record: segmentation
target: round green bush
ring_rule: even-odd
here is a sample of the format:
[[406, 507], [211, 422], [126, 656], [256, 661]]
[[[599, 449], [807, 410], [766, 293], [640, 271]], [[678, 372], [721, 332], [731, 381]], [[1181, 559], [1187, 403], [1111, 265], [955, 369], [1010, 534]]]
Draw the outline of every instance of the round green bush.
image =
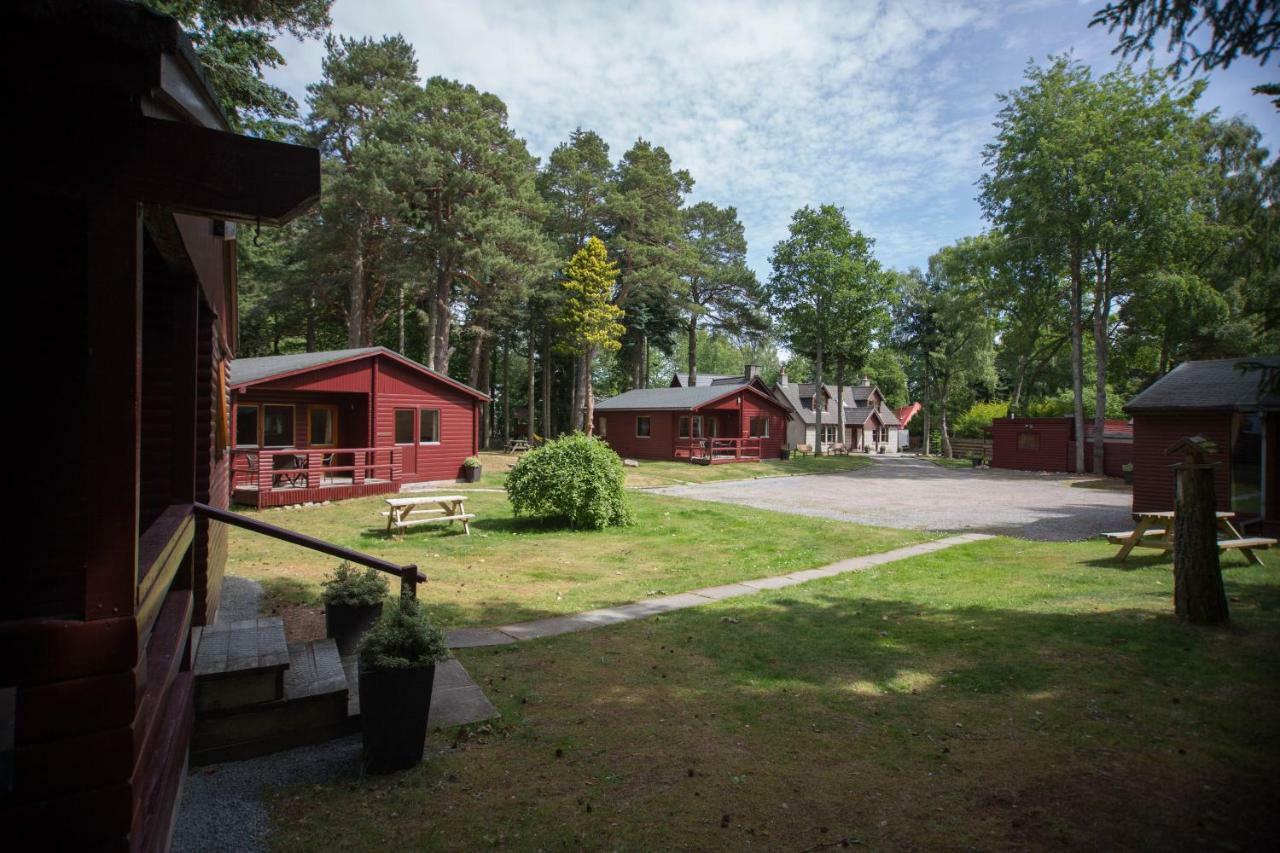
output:
[[625, 473], [621, 458], [603, 442], [579, 432], [552, 441], [525, 454], [506, 476], [506, 490], [516, 515], [563, 521], [573, 528], [599, 529], [632, 524], [632, 515], [624, 490]]

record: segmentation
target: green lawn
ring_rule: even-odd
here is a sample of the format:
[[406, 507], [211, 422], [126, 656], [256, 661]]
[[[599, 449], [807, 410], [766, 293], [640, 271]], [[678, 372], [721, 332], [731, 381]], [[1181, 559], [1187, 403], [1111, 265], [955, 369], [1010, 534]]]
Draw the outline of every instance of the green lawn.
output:
[[927, 459], [939, 467], [951, 469], [969, 469], [973, 468], [971, 459], [967, 458], [952, 458], [937, 456], [931, 456]]
[[431, 759], [408, 774], [286, 789], [272, 800], [275, 846], [281, 850], [340, 849], [835, 849], [850, 844], [863, 849], [1266, 849], [1275, 839], [1280, 748], [1280, 567], [1274, 554], [1261, 570], [1229, 557], [1225, 574], [1234, 618], [1230, 629], [1198, 629], [1173, 619], [1168, 559], [1150, 556], [1117, 567], [1105, 543], [1035, 543], [999, 538], [848, 575], [595, 631], [459, 655], [503, 713], [501, 722], [430, 738]]
[[[862, 469], [874, 464], [870, 456], [863, 455], [794, 458], [787, 460], [764, 460], [753, 463], [729, 463], [714, 465], [695, 465], [686, 461], [663, 461], [639, 460], [639, 467], [627, 467], [626, 472], [627, 486], [634, 488], [647, 488], [694, 483], [811, 474], [837, 473]], [[500, 488], [505, 480], [505, 473], [519, 457], [496, 453], [485, 453], [480, 455], [484, 464], [483, 487]]]
[[[426, 526], [406, 533], [402, 540], [387, 539], [380, 511], [387, 508], [382, 498], [368, 498], [303, 509], [253, 512], [254, 517], [402, 564], [415, 563], [430, 579], [419, 593], [439, 622], [451, 626], [484, 626], [582, 611], [710, 585], [785, 573], [934, 538], [930, 533], [881, 529], [718, 504], [631, 493], [637, 519], [635, 526], [598, 532], [575, 531], [514, 519], [504, 492], [468, 491], [468, 511], [477, 514], [469, 538], [456, 529]], [[260, 580], [268, 592], [267, 608], [300, 604], [315, 606], [321, 582], [336, 560], [240, 529], [231, 529], [227, 573]]]

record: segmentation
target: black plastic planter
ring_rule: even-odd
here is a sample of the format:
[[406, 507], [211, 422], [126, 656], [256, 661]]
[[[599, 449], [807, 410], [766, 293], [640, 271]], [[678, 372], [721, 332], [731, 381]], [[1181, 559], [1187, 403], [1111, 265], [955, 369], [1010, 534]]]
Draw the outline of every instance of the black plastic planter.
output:
[[359, 678], [361, 721], [365, 767], [369, 773], [387, 773], [411, 768], [421, 761], [425, 743], [435, 668], [434, 663], [427, 666], [407, 669], [368, 670], [361, 664]]
[[361, 636], [375, 624], [382, 614], [383, 604], [379, 603], [372, 605], [325, 604], [326, 636], [335, 639], [340, 655], [345, 657], [356, 653]]
[[474, 467], [465, 467], [464, 465], [465, 482], [470, 483], [475, 483], [480, 481], [482, 474], [482, 467], [478, 466]]

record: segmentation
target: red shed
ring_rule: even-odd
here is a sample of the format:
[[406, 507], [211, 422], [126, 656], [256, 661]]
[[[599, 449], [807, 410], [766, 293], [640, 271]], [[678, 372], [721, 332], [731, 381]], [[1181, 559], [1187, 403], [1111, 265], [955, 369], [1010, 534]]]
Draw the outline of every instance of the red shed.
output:
[[399, 491], [401, 483], [459, 479], [464, 459], [478, 452], [480, 407], [487, 395], [383, 347], [238, 359], [231, 365], [230, 384], [235, 441], [232, 476], [234, 501], [248, 505], [275, 506]]
[[[995, 418], [991, 425], [992, 445], [992, 467], [1018, 470], [1075, 472], [1075, 440], [1074, 419], [1070, 417], [1049, 418]], [[1119, 477], [1123, 472], [1123, 465], [1131, 461], [1133, 450], [1132, 427], [1126, 420], [1108, 419], [1105, 423], [1104, 446], [1104, 475]], [[1086, 472], [1091, 472], [1093, 463], [1093, 442], [1091, 438], [1086, 442], [1085, 457]]]
[[633, 390], [600, 402], [595, 409], [595, 432], [622, 456], [643, 459], [683, 459], [702, 464], [755, 461], [765, 458], [778, 458], [785, 439], [789, 410], [772, 396], [758, 376], [747, 381], [744, 376], [737, 384], [718, 384]]
[[288, 221], [320, 196], [319, 154], [312, 149], [234, 135], [207, 85], [191, 47], [174, 20], [131, 2], [64, 0], [6, 5], [2, 75], [5, 107], [22, 117], [23, 130], [9, 134], [11, 225], [10, 279], [25, 283], [6, 332], [39, 378], [30, 384], [38, 430], [11, 460], [11, 476], [23, 485], [22, 531], [29, 553], [6, 566], [0, 600], [0, 820], [9, 849], [166, 850], [192, 728], [195, 647], [218, 607], [226, 549], [225, 527], [197, 507], [226, 508], [228, 427], [223, 372], [236, 347], [236, 231], [228, 219], [271, 224]]
[[[1216, 494], [1220, 510], [1237, 512], [1239, 524], [1250, 532], [1274, 535], [1280, 531], [1280, 391], [1280, 355], [1185, 362], [1132, 399], [1125, 408], [1134, 418], [1134, 511], [1172, 510], [1175, 499], [1175, 477], [1167, 450], [1177, 439], [1200, 434], [1217, 444]], [[1244, 371], [1241, 365], [1255, 365], [1256, 369]]]

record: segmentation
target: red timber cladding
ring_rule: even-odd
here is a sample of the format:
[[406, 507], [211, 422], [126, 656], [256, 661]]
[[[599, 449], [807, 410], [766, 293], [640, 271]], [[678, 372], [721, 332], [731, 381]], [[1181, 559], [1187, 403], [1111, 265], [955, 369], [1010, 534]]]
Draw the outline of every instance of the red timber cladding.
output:
[[[991, 467], [1018, 470], [1045, 471], [1068, 471], [1068, 450], [1072, 429], [1071, 421], [1064, 418], [1030, 418], [1008, 419], [993, 419], [991, 430], [993, 439]], [[1035, 435], [1036, 448], [1019, 448], [1019, 438], [1021, 434]]]
[[253, 489], [235, 489], [234, 496], [237, 504], [262, 508], [291, 505], [302, 503], [342, 500], [399, 492], [400, 482], [365, 483], [357, 485], [333, 485], [304, 489], [293, 488], [272, 490], [265, 492]]
[[368, 404], [366, 395], [329, 393], [295, 390], [277, 390], [274, 383], [269, 385], [257, 386], [233, 395], [235, 402], [231, 422], [234, 426], [236, 410], [245, 405], [289, 405], [294, 407], [294, 445], [297, 449], [310, 447], [308, 407], [312, 405], [336, 406], [338, 411], [337, 442], [339, 447], [357, 448], [374, 446], [367, 443], [368, 429]]
[[[1133, 461], [1133, 442], [1128, 439], [1120, 439], [1104, 441], [1104, 475], [1118, 477], [1123, 475], [1122, 465]], [[1093, 472], [1093, 441], [1089, 440], [1085, 446], [1085, 470], [1088, 474]], [[1067, 470], [1074, 470], [1075, 441], [1067, 442]]]
[[1224, 463], [1215, 468], [1215, 487], [1218, 509], [1224, 511], [1230, 508], [1228, 450], [1230, 443], [1231, 412], [1194, 411], [1176, 413], [1140, 412], [1134, 414], [1134, 459], [1133, 508], [1135, 512], [1173, 510], [1175, 498], [1175, 472], [1170, 466], [1181, 460], [1167, 454], [1168, 448], [1180, 439], [1201, 434], [1216, 443], [1221, 452], [1209, 460]]
[[[415, 409], [415, 439], [418, 427], [417, 412], [422, 409], [438, 409], [440, 413], [440, 440], [438, 444], [422, 444], [405, 448], [403, 478], [405, 482], [458, 479], [462, 477], [462, 460], [478, 452], [478, 400], [471, 395], [389, 358], [381, 358], [376, 360], [375, 426], [374, 447], [395, 447], [394, 418], [396, 409]], [[373, 364], [375, 359], [368, 359], [366, 363]]]
[[[677, 418], [686, 413], [663, 411], [646, 412], [612, 411], [595, 415], [595, 434], [600, 435], [601, 420], [605, 419], [607, 423], [604, 439], [623, 458], [661, 460], [673, 459]], [[640, 437], [636, 435], [636, 418], [647, 415], [650, 419], [650, 437]]]
[[779, 458], [781, 448], [785, 440], [787, 420], [786, 412], [779, 406], [766, 402], [751, 394], [744, 392], [740, 438], [750, 438], [750, 422], [753, 417], [769, 417], [769, 437], [761, 440], [761, 458]]
[[[223, 366], [215, 326], [217, 317], [203, 302], [200, 307], [197, 377], [197, 429], [198, 433], [195, 493], [197, 500], [219, 508], [227, 508], [229, 504], [229, 454], [216, 452], [217, 407], [229, 405], [227, 400], [218, 400], [218, 375]], [[198, 516], [193, 546], [195, 569], [193, 589], [195, 600], [193, 624], [198, 625], [212, 624], [217, 612], [227, 557], [227, 526]]]

